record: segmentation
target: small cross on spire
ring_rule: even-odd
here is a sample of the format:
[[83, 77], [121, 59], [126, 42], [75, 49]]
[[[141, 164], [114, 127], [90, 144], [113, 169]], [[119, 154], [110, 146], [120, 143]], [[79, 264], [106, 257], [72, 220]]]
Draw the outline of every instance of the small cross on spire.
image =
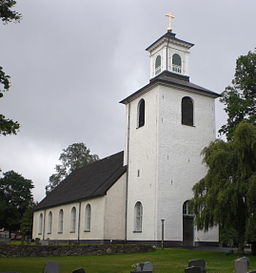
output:
[[172, 19], [176, 17], [170, 12], [168, 12], [165, 16], [169, 17], [168, 18], [168, 24], [167, 31], [172, 31]]

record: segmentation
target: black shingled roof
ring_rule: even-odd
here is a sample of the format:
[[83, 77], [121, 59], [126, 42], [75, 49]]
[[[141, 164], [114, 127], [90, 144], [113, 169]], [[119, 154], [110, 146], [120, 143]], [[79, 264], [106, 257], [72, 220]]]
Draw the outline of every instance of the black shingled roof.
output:
[[130, 102], [142, 94], [148, 91], [152, 87], [157, 84], [163, 84], [171, 86], [176, 86], [186, 88], [190, 90], [192, 92], [199, 93], [204, 95], [213, 97], [215, 98], [220, 97], [220, 95], [214, 92], [190, 82], [188, 76], [179, 75], [166, 70], [161, 73], [152, 79], [151, 79], [149, 84], [146, 85], [121, 101], [119, 102], [125, 104], [126, 104]]
[[108, 189], [124, 174], [126, 170], [126, 166], [123, 166], [123, 151], [115, 154], [95, 162], [91, 164], [76, 170], [73, 172], [65, 179], [52, 191], [39, 203], [35, 210], [38, 210], [60, 205], [82, 200], [90, 199], [96, 197], [105, 195]]

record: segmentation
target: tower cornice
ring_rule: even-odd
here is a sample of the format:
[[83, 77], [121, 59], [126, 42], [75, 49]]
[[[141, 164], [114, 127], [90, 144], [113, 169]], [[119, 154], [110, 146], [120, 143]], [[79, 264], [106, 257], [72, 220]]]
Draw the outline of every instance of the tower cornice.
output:
[[176, 34], [170, 31], [169, 31], [166, 33], [158, 39], [148, 47], [145, 50], [150, 52], [151, 51], [158, 47], [163, 43], [170, 41], [174, 44], [185, 47], [185, 48], [189, 49], [194, 46], [194, 44], [189, 42], [187, 42], [183, 40], [176, 38]]
[[190, 92], [200, 94], [208, 97], [217, 98], [221, 96], [221, 95], [217, 93], [195, 84], [190, 82], [188, 77], [169, 72], [170, 71], [163, 71], [163, 72], [150, 80], [150, 83], [141, 88], [137, 91], [132, 94], [121, 101], [119, 102], [123, 104], [127, 104], [129, 103], [135, 99], [148, 92], [158, 85], [163, 85], [171, 87], [175, 87], [176, 89], [189, 91]]

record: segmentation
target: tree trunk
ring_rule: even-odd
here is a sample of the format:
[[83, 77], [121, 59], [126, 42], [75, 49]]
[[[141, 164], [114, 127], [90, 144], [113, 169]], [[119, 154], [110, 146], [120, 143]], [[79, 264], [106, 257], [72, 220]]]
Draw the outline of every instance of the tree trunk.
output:
[[251, 247], [251, 254], [254, 256], [256, 256], [256, 242], [252, 242]]
[[244, 243], [239, 243], [238, 246], [238, 252], [244, 254]]

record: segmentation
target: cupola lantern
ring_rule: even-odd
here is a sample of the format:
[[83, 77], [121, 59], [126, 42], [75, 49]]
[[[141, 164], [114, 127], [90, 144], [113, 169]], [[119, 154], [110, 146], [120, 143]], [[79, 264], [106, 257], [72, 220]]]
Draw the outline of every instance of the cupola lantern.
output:
[[184, 41], [180, 39], [176, 38], [176, 34], [172, 32], [172, 19], [174, 18], [173, 14], [170, 12], [165, 15], [168, 17], [168, 22], [167, 33], [165, 34], [157, 40], [146, 49], [150, 55], [150, 78], [154, 78], [162, 72], [167, 71], [180, 75], [189, 76], [189, 54], [190, 54], [189, 50], [194, 44]]

